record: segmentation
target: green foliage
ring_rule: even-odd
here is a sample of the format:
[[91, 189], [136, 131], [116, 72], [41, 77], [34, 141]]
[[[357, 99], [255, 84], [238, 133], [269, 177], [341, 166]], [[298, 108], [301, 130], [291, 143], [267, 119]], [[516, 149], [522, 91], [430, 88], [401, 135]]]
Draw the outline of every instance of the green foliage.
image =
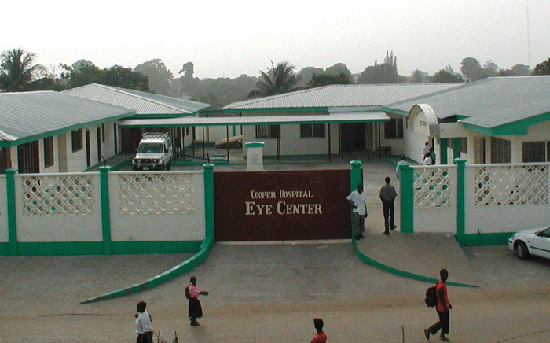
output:
[[378, 64], [377, 62], [373, 65], [366, 68], [360, 75], [356, 83], [370, 84], [391, 83], [397, 83], [401, 81], [401, 79], [398, 74], [397, 65], [397, 58], [393, 54], [393, 50], [390, 55], [387, 51], [387, 55], [382, 64]]
[[350, 84], [351, 82], [349, 78], [343, 72], [336, 76], [330, 75], [325, 73], [321, 74], [314, 74], [308, 84], [308, 87], [312, 88], [325, 86], [335, 84]]
[[225, 78], [210, 79], [196, 80], [194, 89], [190, 93], [192, 100], [203, 102], [211, 105], [213, 110], [218, 110], [231, 103], [234, 102], [246, 99], [247, 94], [253, 90], [258, 80], [256, 77], [250, 77], [246, 75], [242, 75], [235, 79]]
[[532, 74], [531, 75], [535, 76], [550, 75], [550, 57], [549, 59], [536, 65], [536, 66], [533, 70]]
[[170, 84], [173, 78], [173, 74], [167, 68], [163, 61], [159, 59], [154, 59], [140, 64], [134, 68], [134, 71], [140, 73], [148, 78], [148, 86], [150, 91], [160, 94], [172, 96], [179, 96], [179, 94], [172, 94]]
[[302, 68], [298, 74], [299, 79], [299, 83], [296, 85], [299, 87], [306, 87], [309, 83], [314, 74], [321, 74], [325, 73], [323, 68], [318, 68], [309, 66], [309, 67]]
[[279, 62], [277, 66], [273, 66], [266, 72], [260, 71], [261, 75], [260, 79], [256, 85], [256, 89], [249, 93], [249, 98], [260, 97], [264, 97], [272, 95], [287, 93], [295, 90], [298, 82], [298, 76], [294, 70], [294, 66], [285, 61], [286, 62]]
[[409, 81], [411, 83], [426, 83], [428, 82], [427, 77], [427, 73], [422, 71], [418, 69], [414, 70]]
[[20, 48], [16, 49], [8, 50], [3, 51], [0, 57], [0, 89], [7, 92], [17, 92], [29, 90], [31, 84], [35, 79], [35, 75], [40, 72], [43, 68], [40, 64], [33, 65], [36, 54], [28, 52]]
[[463, 75], [468, 79], [472, 81], [481, 80], [479, 79], [487, 78], [489, 75], [486, 69], [481, 66], [479, 62], [475, 58], [471, 57], [467, 57], [462, 60], [460, 70]]
[[499, 71], [499, 75], [502, 76], [527, 76], [531, 75], [531, 71], [532, 72], [528, 66], [523, 64], [517, 64], [515, 65], [509, 69], [503, 70], [505, 69], [500, 69]]
[[61, 78], [67, 81], [68, 88], [80, 87], [93, 83], [97, 83], [111, 86], [144, 91], [148, 91], [148, 77], [134, 71], [130, 68], [126, 68], [118, 65], [115, 65], [110, 68], [101, 69], [93, 64], [83, 64], [78, 66], [78, 71], [77, 69], [67, 65], [62, 65], [62, 68], [66, 71], [62, 74]]
[[432, 82], [437, 83], [463, 83], [464, 81], [461, 76], [454, 73], [453, 72], [451, 67], [450, 71], [447, 69], [442, 69], [435, 73], [433, 77]]
[[336, 76], [340, 76], [338, 75], [343, 74], [347, 79], [351, 81], [352, 79], [351, 71], [349, 70], [345, 64], [341, 63], [338, 63], [328, 68], [326, 68], [325, 73], [327, 75]]

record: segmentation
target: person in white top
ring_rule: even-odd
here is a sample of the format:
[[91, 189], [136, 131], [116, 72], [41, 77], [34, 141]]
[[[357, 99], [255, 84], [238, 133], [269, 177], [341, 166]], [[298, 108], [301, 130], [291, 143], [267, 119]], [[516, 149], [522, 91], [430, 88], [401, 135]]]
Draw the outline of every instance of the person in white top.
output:
[[430, 152], [426, 152], [428, 153], [424, 154], [423, 164], [426, 165], [432, 165], [433, 163], [432, 157]]
[[405, 158], [405, 156], [401, 156], [401, 157], [397, 164], [396, 170], [397, 178], [399, 178], [400, 174], [399, 166], [402, 165], [408, 164], [408, 163]]
[[136, 343], [152, 343], [153, 341], [152, 319], [148, 312], [145, 309], [147, 305], [145, 301], [140, 301], [137, 305], [137, 311], [135, 324], [137, 336]]
[[346, 198], [350, 203], [353, 209], [353, 220], [354, 236], [355, 240], [360, 240], [358, 239], [364, 238], [363, 232], [365, 231], [365, 218], [368, 216], [366, 204], [366, 196], [363, 190], [363, 185], [359, 184], [356, 191], [354, 191]]

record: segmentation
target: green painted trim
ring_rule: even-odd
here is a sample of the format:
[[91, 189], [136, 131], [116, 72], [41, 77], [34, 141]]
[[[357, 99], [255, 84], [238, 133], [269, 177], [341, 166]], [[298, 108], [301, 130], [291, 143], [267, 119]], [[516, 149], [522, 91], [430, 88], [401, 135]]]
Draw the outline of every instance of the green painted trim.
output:
[[414, 190], [413, 183], [414, 185], [413, 168], [408, 164], [399, 164], [400, 186], [401, 197], [400, 206], [400, 231], [403, 233], [414, 233]]
[[466, 207], [465, 198], [465, 171], [466, 159], [460, 158], [453, 160], [457, 166], [457, 178], [456, 201], [456, 234], [458, 242], [462, 244], [464, 238], [465, 232], [465, 205]]
[[491, 128], [477, 126], [477, 125], [466, 123], [464, 123], [464, 127], [469, 130], [482, 133], [486, 135], [492, 136], [505, 135], [528, 135], [528, 128], [533, 125], [548, 121], [550, 120], [550, 112], [546, 112], [536, 116], [530, 117], [526, 119], [517, 121], [510, 123]]
[[254, 112], [301, 112], [324, 111], [328, 112], [329, 108], [327, 107], [306, 107], [302, 108], [269, 108], [247, 109], [226, 109], [222, 110], [222, 112], [229, 113], [236, 113], [243, 112], [247, 113]]
[[214, 211], [214, 175], [213, 171], [215, 166], [211, 163], [203, 165], [204, 189], [205, 215], [205, 223], [206, 237], [215, 240]]
[[516, 232], [504, 232], [502, 233], [498, 233], [476, 234], [464, 234], [459, 242], [461, 246], [474, 246], [497, 245], [508, 245], [508, 239]]
[[15, 174], [17, 173], [17, 169], [8, 169], [5, 171], [6, 175], [6, 186], [7, 214], [8, 236], [8, 256], [18, 256], [17, 231], [16, 196], [15, 191]]
[[[72, 256], [95, 255], [104, 255], [103, 241], [64, 241], [62, 242], [19, 242], [18, 245], [19, 256]], [[139, 254], [157, 254], [180, 253], [196, 253], [200, 251], [202, 241], [114, 241], [112, 244], [112, 254], [120, 255]], [[7, 246], [8, 243], [0, 243], [0, 247]]]
[[0, 242], [0, 256], [9, 256], [9, 243], [7, 242]]
[[72, 131], [80, 129], [84, 129], [93, 126], [111, 122], [115, 122], [120, 119], [128, 117], [128, 114], [134, 112], [129, 112], [124, 114], [96, 120], [88, 122], [80, 123], [69, 126], [56, 130], [49, 131], [34, 135], [19, 138], [14, 141], [0, 141], [0, 147], [6, 147], [17, 146], [25, 143], [37, 141], [37, 140], [66, 133]]
[[399, 115], [406, 117], [408, 117], [410, 113], [408, 111], [404, 111], [402, 110], [389, 108], [385, 107], [381, 107], [380, 110], [387, 113], [391, 113]]
[[449, 139], [447, 138], [440, 138], [440, 163], [445, 165], [448, 164], [448, 149]]
[[200, 249], [201, 241], [112, 241], [112, 254], [122, 255], [135, 254], [158, 254], [181, 253], [197, 253]]
[[66, 242], [19, 242], [18, 244], [19, 256], [71, 256], [94, 255], [103, 255], [103, 246], [101, 241], [88, 242], [84, 242], [68, 241]]
[[255, 141], [253, 142], [246, 142], [245, 145], [246, 148], [259, 148], [264, 146], [265, 144], [265, 142], [261, 142]]
[[[371, 258], [366, 255], [358, 248], [357, 243], [353, 240], [352, 244], [354, 245], [354, 248], [359, 259], [363, 262], [367, 264], [399, 276], [405, 277], [419, 281], [434, 283], [438, 282], [439, 280], [435, 278], [412, 273], [395, 268], [381, 263]], [[480, 286], [454, 282], [447, 282], [447, 286], [455, 286], [477, 288]]]
[[112, 251], [111, 246], [111, 224], [110, 213], [109, 190], [109, 170], [112, 168], [109, 166], [99, 168], [100, 172], [101, 190], [101, 225], [102, 229], [103, 249], [103, 253], [106, 255], [111, 255]]
[[460, 158], [461, 146], [461, 139], [459, 138], [452, 138], [453, 154], [453, 160]]

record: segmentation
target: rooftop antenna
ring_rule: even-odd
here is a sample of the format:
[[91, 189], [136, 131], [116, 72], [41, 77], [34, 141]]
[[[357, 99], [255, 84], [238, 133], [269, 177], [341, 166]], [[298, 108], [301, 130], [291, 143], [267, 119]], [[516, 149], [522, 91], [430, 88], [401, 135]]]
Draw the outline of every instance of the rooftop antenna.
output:
[[530, 33], [529, 14], [529, 0], [527, 0], [527, 9], [526, 7], [527, 15], [527, 36], [528, 54], [528, 65], [530, 68], [531, 64], [531, 60], [530, 43]]

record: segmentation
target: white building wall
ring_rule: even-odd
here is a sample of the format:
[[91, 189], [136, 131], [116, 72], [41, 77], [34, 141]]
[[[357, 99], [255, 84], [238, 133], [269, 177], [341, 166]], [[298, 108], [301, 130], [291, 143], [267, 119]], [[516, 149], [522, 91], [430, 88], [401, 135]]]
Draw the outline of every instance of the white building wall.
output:
[[[94, 173], [76, 173], [71, 175], [59, 174], [49, 174], [45, 176], [41, 174], [16, 174], [15, 179], [15, 185], [17, 204], [16, 208], [17, 222], [17, 242], [54, 242], [77, 241], [102, 241], [101, 220], [100, 183], [99, 173]], [[63, 186], [59, 191], [55, 183], [58, 178], [71, 177], [74, 176], [83, 176], [87, 181], [78, 187], [73, 186], [69, 187]], [[24, 180], [33, 180], [33, 178], [43, 179], [33, 191], [24, 191]], [[59, 212], [51, 213], [52, 206], [68, 209], [68, 213]], [[90, 209], [91, 213], [84, 213], [78, 209]], [[64, 202], [66, 205], [59, 205], [58, 201]], [[81, 187], [87, 187], [86, 191], [82, 191]], [[90, 199], [85, 196], [91, 194]], [[94, 206], [90, 205], [93, 201]], [[78, 198], [75, 194], [79, 194]]]
[[[135, 172], [109, 172], [109, 185], [112, 241], [194, 241], [203, 240], [205, 236], [204, 180], [202, 171], [196, 172], [151, 172], [139, 173], [141, 179], [134, 184], [124, 178], [133, 179]], [[192, 197], [186, 198], [185, 212], [182, 212], [181, 204], [175, 204], [180, 199], [171, 197], [167, 192], [172, 192], [168, 188], [174, 185], [169, 183], [175, 180], [183, 180], [178, 187], [189, 186], [192, 191]], [[132, 188], [131, 194], [142, 198], [144, 200], [129, 204], [125, 199], [125, 193], [121, 188], [123, 183]], [[177, 210], [166, 206], [167, 202], [173, 202]], [[147, 181], [148, 174], [153, 179], [159, 182]], [[156, 207], [155, 203], [160, 204], [163, 209]], [[157, 213], [162, 210], [167, 213]], [[179, 194], [176, 189], [175, 193]]]
[[7, 207], [7, 199], [5, 191], [6, 189], [6, 177], [2, 174], [0, 177], [0, 189], [3, 190], [0, 194], [0, 242], [9, 242], [8, 228]]

